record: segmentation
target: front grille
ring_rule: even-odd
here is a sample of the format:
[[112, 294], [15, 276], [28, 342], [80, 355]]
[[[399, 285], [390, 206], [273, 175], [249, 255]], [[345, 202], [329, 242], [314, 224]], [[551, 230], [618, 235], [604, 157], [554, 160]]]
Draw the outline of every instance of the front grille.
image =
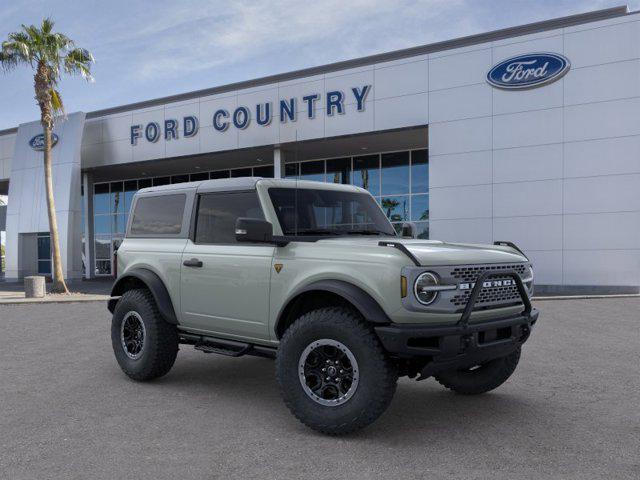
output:
[[[508, 286], [506, 287], [487, 287], [482, 289], [475, 303], [476, 307], [481, 307], [491, 305], [511, 303], [518, 303], [521, 301], [517, 286]], [[468, 301], [472, 290], [469, 290], [462, 294], [456, 295], [449, 301], [457, 307], [465, 307]]]
[[[484, 265], [470, 265], [453, 267], [449, 273], [450, 277], [461, 283], [474, 283], [481, 274], [488, 271], [499, 273], [502, 271], [515, 271], [523, 280], [527, 273], [527, 265], [522, 263], [516, 264]], [[500, 306], [512, 305], [521, 303], [521, 299], [516, 285], [510, 285], [508, 286], [494, 286], [482, 288], [476, 301], [474, 309], [483, 309]], [[459, 291], [448, 300], [457, 310], [462, 310], [466, 305], [472, 292], [471, 288], [461, 292]], [[487, 280], [494, 281], [507, 280], [512, 278], [499, 276], [491, 277]]]
[[464, 282], [473, 282], [479, 275], [481, 273], [488, 271], [512, 270], [516, 272], [522, 277], [524, 276], [526, 269], [525, 264], [509, 264], [505, 265], [485, 265], [473, 266], [457, 267], [451, 270], [451, 276], [454, 278]]

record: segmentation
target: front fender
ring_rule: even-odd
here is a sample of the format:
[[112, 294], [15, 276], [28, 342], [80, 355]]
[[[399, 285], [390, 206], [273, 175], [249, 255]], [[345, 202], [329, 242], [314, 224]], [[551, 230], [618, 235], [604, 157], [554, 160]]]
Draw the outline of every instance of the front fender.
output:
[[[160, 314], [165, 321], [171, 324], [177, 325], [178, 321], [175, 312], [169, 293], [161, 278], [151, 270], [143, 268], [136, 268], [129, 271], [117, 279], [112, 288], [111, 297], [119, 297], [133, 286], [138, 289], [141, 284], [150, 291], [154, 299]], [[117, 303], [118, 299], [111, 299], [108, 303], [108, 309], [112, 314]]]

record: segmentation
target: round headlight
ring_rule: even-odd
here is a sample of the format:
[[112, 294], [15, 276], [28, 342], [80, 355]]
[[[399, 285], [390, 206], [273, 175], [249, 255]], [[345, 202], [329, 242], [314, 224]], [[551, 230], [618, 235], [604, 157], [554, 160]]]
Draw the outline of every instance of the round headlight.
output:
[[436, 275], [430, 272], [425, 272], [418, 276], [414, 285], [414, 294], [419, 302], [424, 305], [428, 305], [434, 302], [437, 297], [438, 292], [435, 290], [432, 291], [428, 288], [438, 285], [438, 279]]

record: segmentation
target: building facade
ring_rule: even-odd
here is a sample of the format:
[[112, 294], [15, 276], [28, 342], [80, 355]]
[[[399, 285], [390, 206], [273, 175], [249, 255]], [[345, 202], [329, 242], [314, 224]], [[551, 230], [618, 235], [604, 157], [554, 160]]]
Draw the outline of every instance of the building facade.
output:
[[[112, 256], [123, 236], [132, 196], [139, 187], [236, 176], [284, 177], [357, 184], [371, 191], [394, 224], [415, 221], [420, 238], [475, 243], [509, 240], [519, 245], [536, 265], [536, 283], [551, 292], [637, 292], [640, 284], [640, 14], [613, 8], [428, 45], [96, 112], [74, 114], [57, 126], [54, 153], [55, 195], [62, 240], [64, 270], [72, 278], [114, 275]], [[32, 273], [51, 271], [37, 122], [0, 132], [0, 193], [9, 193], [6, 215], [6, 279], [17, 279]]]

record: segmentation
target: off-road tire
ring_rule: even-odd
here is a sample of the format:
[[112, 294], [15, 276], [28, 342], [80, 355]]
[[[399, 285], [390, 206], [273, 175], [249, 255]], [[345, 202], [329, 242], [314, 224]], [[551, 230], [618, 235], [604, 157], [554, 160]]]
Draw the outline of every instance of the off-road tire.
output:
[[512, 353], [506, 356], [492, 360], [475, 369], [471, 370], [467, 369], [442, 372], [434, 376], [437, 381], [445, 387], [457, 393], [467, 395], [472, 395], [481, 394], [492, 390], [503, 384], [514, 372], [518, 364], [522, 350], [519, 348]]
[[[329, 435], [343, 435], [359, 430], [372, 423], [387, 409], [395, 392], [398, 375], [395, 367], [387, 357], [371, 327], [363, 321], [357, 313], [345, 308], [332, 307], [318, 309], [302, 315], [288, 328], [280, 342], [276, 362], [276, 375], [281, 393], [288, 408], [302, 423], [315, 430]], [[350, 350], [357, 362], [359, 370], [359, 380], [353, 395], [342, 404], [330, 406], [321, 405], [312, 399], [305, 391], [299, 377], [299, 363], [303, 352], [310, 344], [321, 339], [328, 339], [340, 342]]]
[[[113, 314], [111, 330], [112, 344], [116, 360], [125, 374], [136, 381], [147, 381], [166, 375], [174, 364], [178, 350], [178, 336], [176, 327], [166, 322], [161, 316], [151, 293], [146, 289], [133, 289], [125, 292], [118, 301]], [[141, 356], [136, 359], [129, 358], [126, 353], [121, 341], [121, 325], [126, 314], [133, 311], [139, 315], [144, 325], [145, 335]]]

